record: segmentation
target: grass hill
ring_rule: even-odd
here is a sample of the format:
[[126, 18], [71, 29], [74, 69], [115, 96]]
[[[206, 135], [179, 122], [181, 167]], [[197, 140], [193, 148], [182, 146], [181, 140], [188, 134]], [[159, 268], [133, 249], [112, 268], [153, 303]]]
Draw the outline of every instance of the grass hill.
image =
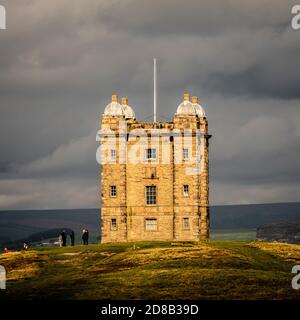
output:
[[210, 241], [208, 242], [158, 242], [122, 243], [58, 248], [46, 248], [0, 255], [0, 264], [5, 266], [7, 271], [7, 290], [0, 290], [0, 299], [300, 299], [300, 292], [291, 288], [292, 266], [300, 263], [300, 246], [296, 245], [277, 243], [226, 241]]

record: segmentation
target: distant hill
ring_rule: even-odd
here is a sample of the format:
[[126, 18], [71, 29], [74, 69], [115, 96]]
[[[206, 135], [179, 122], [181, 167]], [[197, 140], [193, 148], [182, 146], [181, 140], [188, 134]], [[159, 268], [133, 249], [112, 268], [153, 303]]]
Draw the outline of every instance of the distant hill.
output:
[[50, 229], [59, 228], [69, 228], [75, 231], [76, 236], [77, 239], [83, 228], [88, 228], [91, 237], [99, 237], [100, 233], [100, 213], [99, 209], [73, 209], [69, 210], [31, 210], [9, 211], [0, 211], [0, 243], [12, 241], [19, 239], [26, 238], [29, 236], [38, 232], [42, 232]]
[[272, 241], [292, 243], [296, 244], [300, 244], [300, 220], [295, 222], [287, 223], [275, 223], [259, 226], [257, 229], [256, 238], [260, 241]]
[[299, 201], [294, 203], [285, 203], [263, 204], [236, 205], [216, 206], [211, 206], [211, 228], [216, 229], [243, 229], [256, 228], [260, 225], [272, 223], [285, 222], [290, 222], [300, 220], [300, 205]]
[[[0, 211], [0, 243], [28, 237], [32, 234], [54, 228], [69, 228], [74, 230], [76, 234], [81, 233], [82, 228], [88, 228], [92, 237], [100, 237], [100, 210], [96, 208], [94, 209], [81, 209], [59, 210], [31, 210], [9, 211]], [[261, 204], [241, 205], [211, 206], [211, 216], [210, 220], [212, 229], [255, 229], [260, 225], [281, 222], [290, 222], [300, 220], [300, 202], [295, 203]]]
[[[53, 243], [58, 240], [59, 235], [63, 232], [64, 230], [67, 237], [67, 243], [71, 241], [69, 237], [72, 232], [75, 232], [71, 229], [67, 228], [53, 228], [55, 229], [51, 229], [44, 231], [38, 232], [30, 235], [30, 236], [21, 239], [17, 239], [11, 242], [3, 242], [3, 247], [7, 247], [10, 249], [15, 250], [19, 250], [23, 248], [23, 244], [26, 243], [31, 247], [32, 246], [39, 244], [43, 242], [51, 241], [51, 243]], [[81, 242], [80, 240], [79, 243]]]

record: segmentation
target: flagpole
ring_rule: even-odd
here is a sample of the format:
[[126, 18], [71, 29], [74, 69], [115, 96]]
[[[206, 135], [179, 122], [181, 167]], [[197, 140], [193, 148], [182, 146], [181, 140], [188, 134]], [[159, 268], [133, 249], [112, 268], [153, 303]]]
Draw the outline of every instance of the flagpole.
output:
[[156, 118], [157, 108], [157, 71], [156, 58], [154, 58], [154, 122], [158, 121], [157, 120]]

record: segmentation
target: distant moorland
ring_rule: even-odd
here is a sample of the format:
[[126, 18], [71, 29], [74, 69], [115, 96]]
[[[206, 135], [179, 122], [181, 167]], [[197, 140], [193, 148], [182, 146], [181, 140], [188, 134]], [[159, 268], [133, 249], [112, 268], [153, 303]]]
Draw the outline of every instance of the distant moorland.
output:
[[[69, 228], [74, 230], [77, 235], [76, 239], [79, 240], [79, 235], [83, 227], [88, 228], [93, 239], [99, 238], [100, 234], [100, 209], [72, 209], [70, 210], [31, 210], [9, 211], [0, 211], [0, 244], [5, 242], [27, 237], [34, 233], [54, 228]], [[251, 240], [255, 238], [255, 230], [259, 225], [278, 222], [291, 222], [300, 220], [300, 203], [279, 203], [277, 204], [230, 205], [224, 206], [211, 206], [211, 235], [212, 239], [226, 239]]]

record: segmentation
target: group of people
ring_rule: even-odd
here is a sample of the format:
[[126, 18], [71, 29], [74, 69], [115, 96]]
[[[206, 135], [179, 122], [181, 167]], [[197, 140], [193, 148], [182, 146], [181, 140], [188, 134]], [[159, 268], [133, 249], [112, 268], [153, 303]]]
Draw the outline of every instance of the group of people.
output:
[[[61, 247], [63, 247], [67, 245], [67, 234], [65, 230], [63, 230], [59, 236], [59, 243]], [[85, 227], [82, 231], [82, 240], [84, 245], [88, 245], [89, 237], [89, 232]], [[74, 231], [70, 231], [72, 232], [69, 234], [71, 242], [71, 246], [74, 246], [75, 244], [75, 235]]]
[[[72, 231], [68, 234], [64, 229], [60, 234], [58, 239], [60, 247], [65, 247], [67, 244], [67, 235], [68, 235], [70, 236], [71, 246], [74, 246], [75, 244], [75, 235], [74, 231]], [[84, 228], [82, 231], [82, 241], [84, 245], [88, 245], [89, 243], [89, 233], [88, 229]], [[29, 248], [29, 243], [25, 242], [23, 244], [23, 250], [28, 250]], [[6, 247], [3, 249], [4, 253], [9, 253], [12, 251]]]
[[[63, 230], [59, 236], [59, 243], [61, 247], [67, 245], [67, 234], [65, 230]], [[70, 237], [71, 242], [71, 246], [74, 246], [75, 244], [75, 234], [73, 230], [72, 230], [69, 235]]]

